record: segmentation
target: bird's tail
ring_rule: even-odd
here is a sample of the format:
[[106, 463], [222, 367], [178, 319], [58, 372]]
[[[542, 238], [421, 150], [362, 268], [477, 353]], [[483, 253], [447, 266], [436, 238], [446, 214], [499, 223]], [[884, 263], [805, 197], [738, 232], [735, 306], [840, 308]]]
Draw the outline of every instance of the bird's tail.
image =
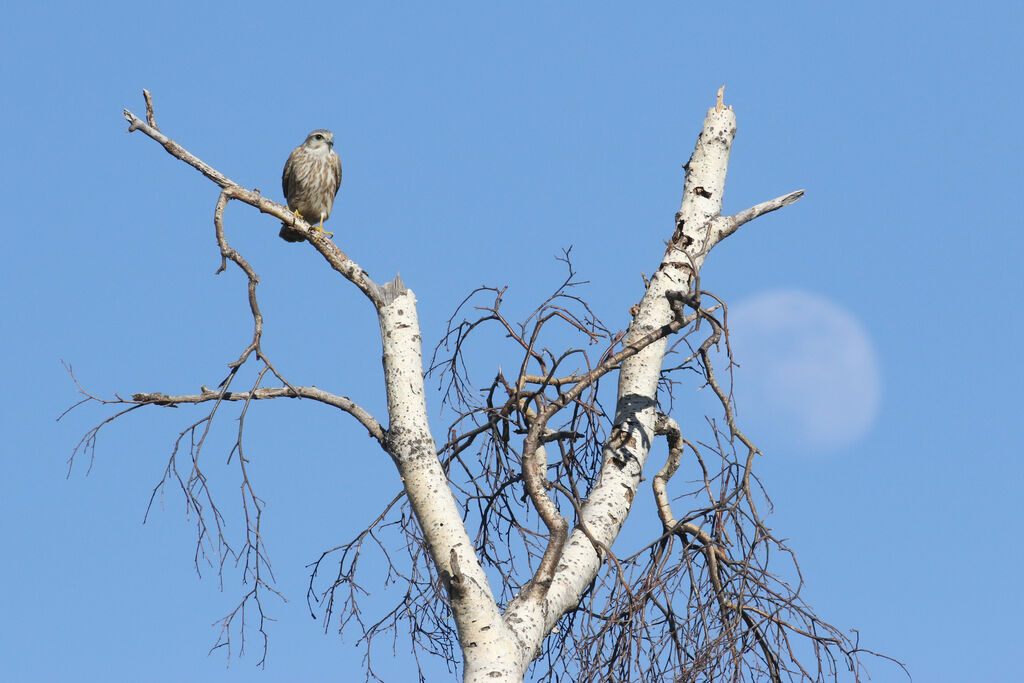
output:
[[301, 242], [305, 240], [303, 233], [287, 224], [283, 223], [279, 235], [282, 239], [288, 242]]

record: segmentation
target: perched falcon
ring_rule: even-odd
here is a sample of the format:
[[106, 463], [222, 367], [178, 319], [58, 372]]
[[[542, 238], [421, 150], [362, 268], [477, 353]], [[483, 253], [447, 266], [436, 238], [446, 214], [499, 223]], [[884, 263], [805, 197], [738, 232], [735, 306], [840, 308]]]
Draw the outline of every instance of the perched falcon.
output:
[[[323, 223], [329, 216], [342, 179], [342, 169], [340, 159], [333, 149], [334, 137], [329, 130], [319, 129], [310, 133], [304, 142], [292, 151], [284, 167], [282, 178], [282, 184], [288, 207], [298, 216], [315, 225], [316, 229], [324, 233]], [[289, 242], [303, 242], [304, 234], [283, 222], [279, 237]]]

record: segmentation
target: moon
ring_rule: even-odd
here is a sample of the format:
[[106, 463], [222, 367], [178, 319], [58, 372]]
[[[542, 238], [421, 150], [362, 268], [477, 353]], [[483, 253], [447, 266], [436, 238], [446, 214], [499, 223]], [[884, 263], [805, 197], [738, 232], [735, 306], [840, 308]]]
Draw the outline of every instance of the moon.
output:
[[854, 444], [868, 432], [877, 418], [882, 394], [881, 370], [871, 337], [855, 315], [825, 297], [798, 290], [776, 290], [762, 293], [729, 308], [728, 321], [733, 357], [740, 367], [734, 370], [734, 394], [736, 399], [738, 426], [757, 443], [759, 435], [767, 439], [765, 443], [773, 451], [782, 450], [806, 455], [834, 452]]

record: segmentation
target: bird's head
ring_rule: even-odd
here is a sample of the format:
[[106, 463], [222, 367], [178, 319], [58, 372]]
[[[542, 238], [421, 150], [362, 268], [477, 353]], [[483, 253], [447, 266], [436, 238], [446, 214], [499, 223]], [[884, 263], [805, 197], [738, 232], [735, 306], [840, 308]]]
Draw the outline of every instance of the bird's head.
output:
[[318, 129], [310, 132], [303, 144], [312, 151], [323, 154], [327, 154], [332, 150], [334, 142], [334, 137], [331, 131], [324, 129]]

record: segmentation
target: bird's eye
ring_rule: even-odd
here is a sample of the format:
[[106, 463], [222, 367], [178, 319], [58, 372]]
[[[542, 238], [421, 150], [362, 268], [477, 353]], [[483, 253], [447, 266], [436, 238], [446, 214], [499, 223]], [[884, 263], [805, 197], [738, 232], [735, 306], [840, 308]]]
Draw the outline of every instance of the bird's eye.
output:
[[315, 137], [318, 140], [322, 140], [323, 138], [324, 137], [320, 134], [316, 134]]

